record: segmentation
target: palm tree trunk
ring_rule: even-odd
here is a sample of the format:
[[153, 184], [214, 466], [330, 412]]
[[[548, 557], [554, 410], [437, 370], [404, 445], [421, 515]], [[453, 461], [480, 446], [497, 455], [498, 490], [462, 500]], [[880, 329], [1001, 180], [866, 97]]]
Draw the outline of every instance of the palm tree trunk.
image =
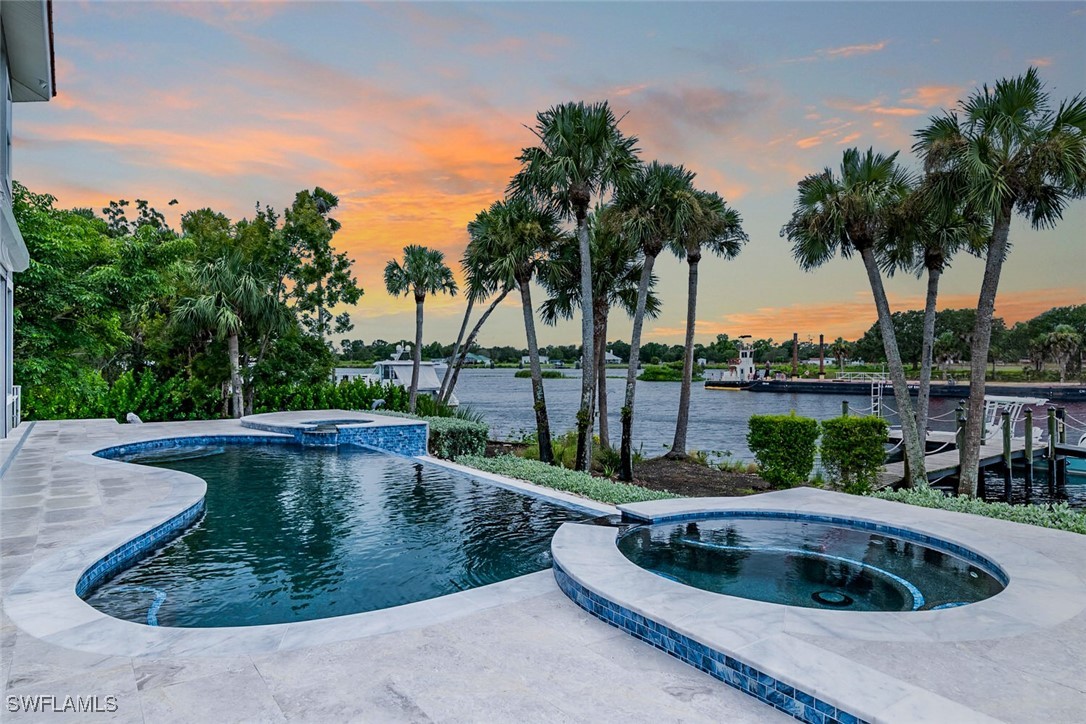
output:
[[423, 331], [423, 315], [424, 299], [420, 299], [416, 298], [416, 327], [415, 344], [413, 352], [413, 357], [412, 374], [409, 401], [409, 411], [413, 414], [416, 410], [418, 385], [421, 362]]
[[903, 441], [905, 452], [907, 475], [905, 482], [906, 487], [914, 487], [926, 485], [927, 479], [924, 461], [924, 451], [922, 447], [904, 370], [894, 330], [888, 301], [873, 250], [870, 246], [859, 250], [867, 272], [877, 310], [879, 324], [902, 428]]
[[696, 307], [698, 276], [698, 259], [688, 255], [688, 300], [683, 370], [680, 394], [679, 408], [677, 413], [676, 428], [672, 447], [665, 457], [674, 459], [686, 457], [686, 443], [689, 420], [689, 412], [694, 360], [694, 338], [696, 318]]
[[633, 481], [632, 436], [637, 372], [639, 363], [642, 330], [649, 287], [656, 255], [646, 253], [639, 283], [635, 314], [633, 320], [624, 402], [621, 412], [621, 423], [622, 427], [620, 447], [620, 464], [619, 479], [627, 482]]
[[928, 273], [927, 291], [923, 327], [922, 351], [920, 375], [916, 412], [918, 432], [922, 440], [926, 440], [927, 427], [929, 412], [931, 379], [932, 373], [934, 334], [939, 281], [941, 274], [941, 268], [929, 268]]
[[999, 220], [994, 224], [983, 275], [971, 345], [970, 376], [970, 391], [964, 435], [958, 491], [959, 495], [976, 497], [979, 472], [980, 449], [983, 436], [985, 380], [986, 365], [990, 344], [995, 299], [1008, 241], [1011, 212], [1009, 208], [1003, 210]]
[[536, 417], [538, 442], [540, 461], [553, 464], [553, 454], [549, 426], [548, 412], [546, 407], [533, 310], [531, 301], [529, 281], [524, 279], [518, 282], [520, 290], [530, 362], [533, 392], [533, 407]]
[[446, 403], [452, 395], [458, 380], [459, 374], [464, 365], [467, 355], [486, 321], [496, 308], [505, 298], [512, 289], [507, 287], [503, 289], [499, 296], [493, 300], [476, 323], [460, 351], [450, 382], [445, 390], [442, 402]]
[[606, 340], [608, 317], [608, 309], [605, 303], [601, 308], [599, 304], [595, 315], [596, 337], [595, 347], [597, 371], [597, 378], [598, 420], [600, 443], [601, 448], [610, 448], [609, 435], [606, 378]]
[[467, 327], [474, 304], [475, 299], [473, 294], [468, 294], [467, 305], [461, 327], [448, 362], [441, 384], [438, 397], [443, 403], [445, 399], [445, 392], [449, 383], [454, 363], [457, 358]]
[[577, 427], [578, 437], [575, 469], [582, 471], [588, 471], [591, 458], [592, 433], [594, 425], [592, 406], [595, 392], [595, 368], [593, 350], [593, 298], [590, 249], [586, 213], [578, 209], [577, 216], [577, 235], [580, 253], [581, 281], [582, 339], [582, 385], [580, 407], [577, 417]]
[[243, 409], [243, 398], [240, 371], [239, 356], [239, 342], [238, 335], [235, 333], [228, 336], [228, 352], [231, 375], [230, 380], [230, 386], [232, 409], [233, 418], [241, 418]]

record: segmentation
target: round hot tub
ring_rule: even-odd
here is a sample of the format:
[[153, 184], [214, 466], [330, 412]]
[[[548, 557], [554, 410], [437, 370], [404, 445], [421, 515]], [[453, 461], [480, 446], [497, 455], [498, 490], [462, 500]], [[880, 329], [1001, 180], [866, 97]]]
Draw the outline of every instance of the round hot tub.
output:
[[1003, 590], [1006, 579], [995, 566], [963, 549], [928, 537], [882, 527], [875, 529], [846, 521], [797, 517], [747, 515], [739, 517], [716, 517], [638, 525], [625, 530], [618, 539], [618, 548], [627, 558], [639, 566], [671, 580], [711, 592], [781, 604], [831, 610], [866, 611], [907, 611], [951, 608], [987, 599]]

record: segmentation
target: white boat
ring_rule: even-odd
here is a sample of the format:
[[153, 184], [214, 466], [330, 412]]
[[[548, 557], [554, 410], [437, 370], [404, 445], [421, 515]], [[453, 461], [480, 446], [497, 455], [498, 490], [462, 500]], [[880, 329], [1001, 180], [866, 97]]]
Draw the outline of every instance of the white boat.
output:
[[[375, 364], [373, 372], [366, 375], [368, 381], [394, 384], [410, 390], [413, 366], [412, 360], [383, 360]], [[439, 395], [443, 376], [447, 367], [444, 363], [423, 361], [420, 365], [417, 391], [419, 395], [426, 395], [436, 399]], [[454, 395], [450, 395], [448, 405], [454, 407], [460, 404]]]
[[[1002, 440], [1003, 431], [1002, 424], [1002, 416], [1004, 412], [1009, 413], [1013, 439], [1023, 439], [1025, 435], [1019, 436], [1014, 433], [1020, 420], [1024, 420], [1023, 408], [1027, 406], [1041, 406], [1049, 401], [1045, 398], [985, 395], [985, 443], [994, 444]], [[1034, 425], [1031, 431], [1023, 431], [1030, 434], [1035, 444], [1040, 442], [1045, 432], [1042, 427]]]

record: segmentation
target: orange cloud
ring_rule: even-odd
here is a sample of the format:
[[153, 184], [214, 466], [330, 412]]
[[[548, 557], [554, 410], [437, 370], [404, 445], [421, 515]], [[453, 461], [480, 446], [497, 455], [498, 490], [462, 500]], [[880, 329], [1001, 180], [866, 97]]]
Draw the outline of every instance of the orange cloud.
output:
[[822, 144], [824, 139], [820, 136], [812, 136], [804, 138], [798, 140], [795, 145], [800, 148], [805, 149], [815, 147]]
[[903, 103], [928, 108], [941, 107], [945, 108], [955, 106], [962, 95], [963, 87], [947, 85], [927, 85], [911, 89], [908, 95], [902, 98]]
[[839, 145], [847, 144], [853, 142], [861, 137], [861, 132], [856, 132], [846, 135], [836, 142]]
[[[749, 334], [763, 338], [786, 339], [796, 332], [802, 336], [824, 334], [829, 338], [841, 336], [851, 340], [860, 337], [877, 319], [874, 303], [867, 293], [857, 293], [853, 299], [814, 304], [806, 303], [761, 307], [749, 312], [727, 313], [716, 319], [697, 322], [698, 336], [725, 333], [730, 335]], [[1009, 325], [1030, 319], [1053, 307], [1086, 302], [1086, 292], [1073, 287], [1005, 292], [997, 297], [995, 314]], [[946, 294], [940, 296], [939, 309], [973, 308], [976, 304], [976, 294]], [[923, 295], [892, 295], [889, 300], [893, 311], [923, 309]], [[684, 331], [661, 327], [652, 329], [652, 334], [671, 335], [680, 334]]]
[[1040, 68], [1052, 66], [1054, 60], [1050, 57], [1039, 57], [1028, 60], [1029, 65]]

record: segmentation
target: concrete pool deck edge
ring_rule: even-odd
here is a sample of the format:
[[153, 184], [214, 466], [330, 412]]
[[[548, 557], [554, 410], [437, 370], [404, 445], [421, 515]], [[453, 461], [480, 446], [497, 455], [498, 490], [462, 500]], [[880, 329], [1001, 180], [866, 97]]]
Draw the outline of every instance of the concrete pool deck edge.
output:
[[[203, 502], [207, 483], [191, 474], [118, 461], [95, 455], [101, 451], [164, 441], [169, 445], [224, 441], [284, 443], [297, 439], [285, 429], [301, 420], [353, 414], [336, 410], [281, 414], [282, 432], [263, 431], [235, 420], [109, 426], [108, 421], [100, 421], [107, 432], [96, 443], [75, 445], [61, 454], [66, 471], [76, 476], [95, 469], [130, 480], [135, 484], [159, 486], [162, 494], [157, 500], [118, 522], [70, 544], [36, 562], [12, 583], [4, 595], [4, 611], [18, 627], [37, 638], [68, 648], [105, 655], [130, 656], [175, 656], [260, 654], [423, 627], [554, 590], [550, 572], [545, 571], [436, 598], [387, 609], [325, 619], [251, 627], [189, 628], [154, 627], [109, 617], [86, 603], [75, 591], [92, 567], [152, 530], [164, 526]], [[413, 458], [591, 514], [602, 515], [617, 513], [617, 509], [539, 486], [482, 472], [426, 456]], [[417, 422], [388, 417], [397, 426], [416, 426]], [[10, 462], [18, 451], [14, 449], [5, 462]], [[19, 441], [29, 438], [29, 429]]]
[[[844, 711], [871, 722], [928, 720], [991, 721], [988, 715], [948, 698], [939, 685], [919, 686], [897, 675], [850, 658], [848, 651], [880, 642], [924, 652], [922, 665], [943, 666], [940, 657], [955, 658], [964, 642], [1012, 640], [1021, 636], [1079, 633], [1086, 619], [1086, 584], [1082, 576], [1086, 561], [1086, 537], [984, 518], [810, 489], [797, 489], [741, 498], [664, 500], [619, 507], [640, 520], [658, 520], [682, 514], [761, 510], [892, 522], [893, 526], [929, 534], [974, 550], [1002, 566], [1010, 579], [1006, 590], [982, 602], [940, 611], [854, 613], [792, 607], [711, 593], [674, 582], [634, 565], [616, 548], [617, 530], [566, 523], [553, 538], [552, 550], [559, 586], [590, 612], [647, 640], [659, 635], [650, 622], [709, 649], [734, 658], [762, 674], [821, 699]], [[1052, 556], [1058, 546], [1064, 559], [1072, 550], [1077, 564], [1073, 569]], [[628, 619], [616, 619], [616, 611], [625, 611], [645, 623], [630, 625]], [[1008, 675], [1007, 686], [1021, 685]], [[820, 645], [822, 640], [835, 642], [831, 648]], [[585, 591], [597, 597], [586, 601]], [[1076, 668], [1074, 660], [1062, 663]]]

